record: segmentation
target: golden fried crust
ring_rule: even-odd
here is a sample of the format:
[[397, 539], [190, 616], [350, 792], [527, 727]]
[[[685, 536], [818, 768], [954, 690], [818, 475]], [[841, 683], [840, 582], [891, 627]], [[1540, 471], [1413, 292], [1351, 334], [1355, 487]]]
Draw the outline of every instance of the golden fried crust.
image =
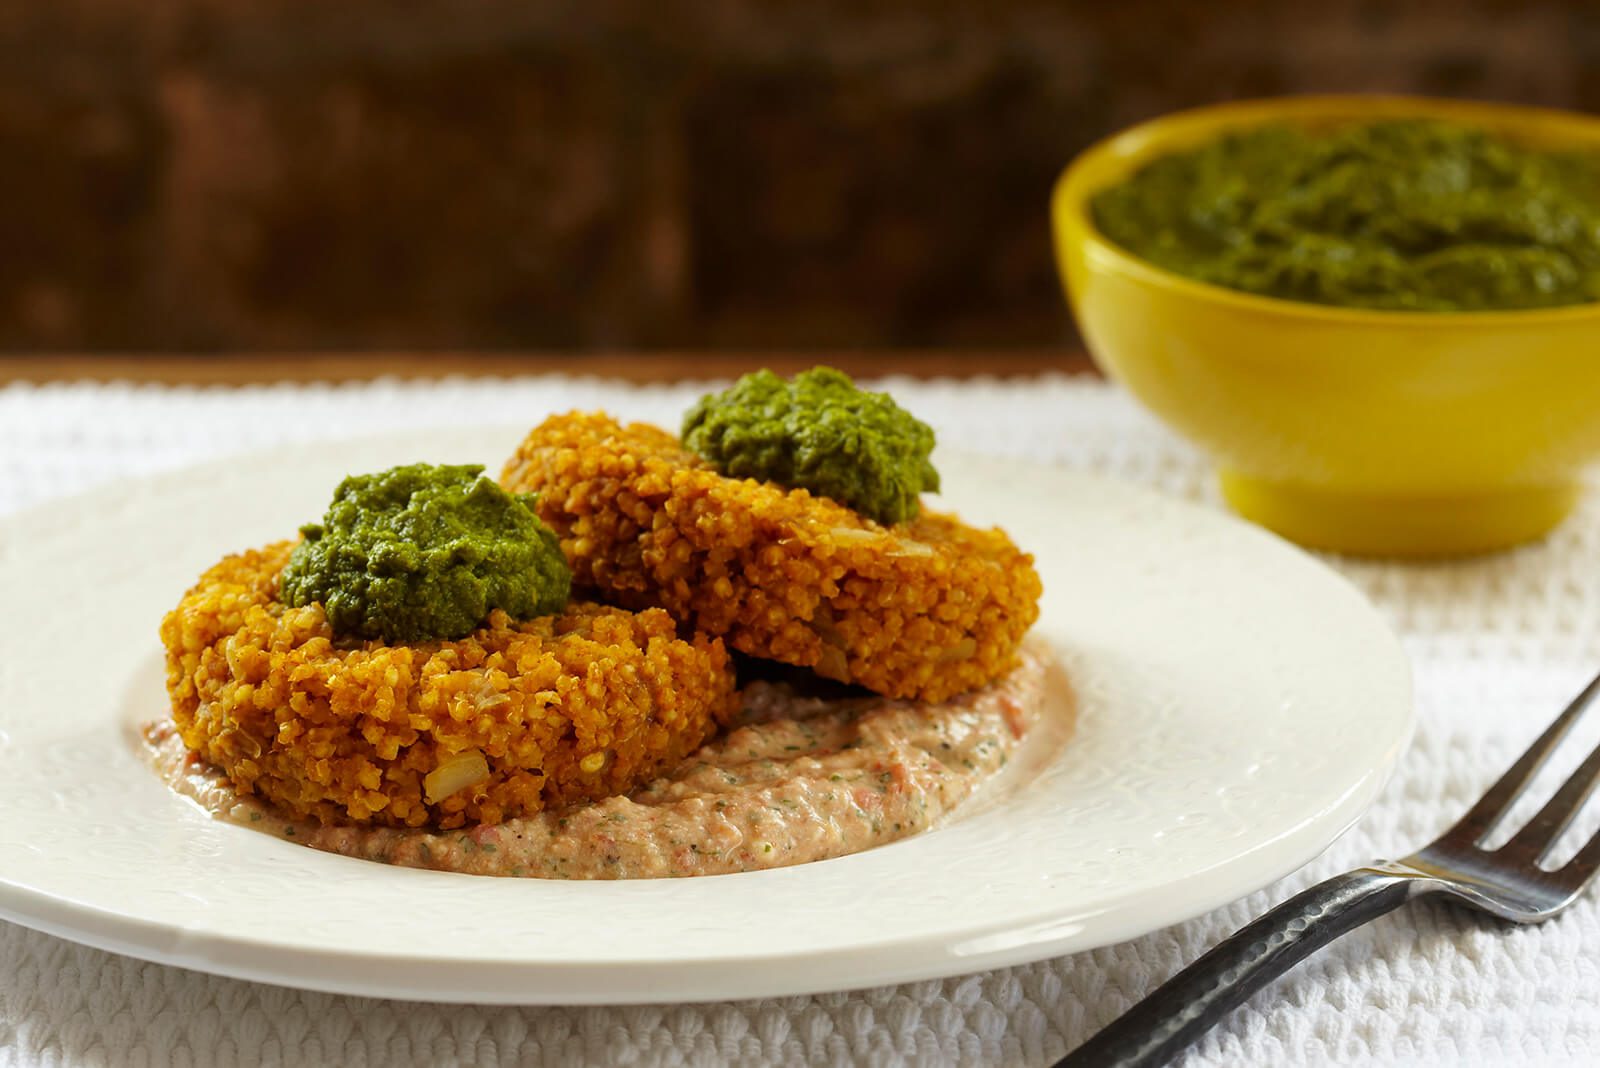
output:
[[621, 425], [601, 413], [552, 416], [528, 435], [501, 475], [507, 490], [538, 493], [537, 512], [560, 537], [577, 585], [596, 589], [607, 599], [630, 607], [661, 606], [695, 630], [724, 637], [735, 650], [800, 666], [895, 697], [939, 701], [993, 680], [1013, 667], [1021, 638], [1037, 617], [1041, 584], [1030, 555], [1020, 551], [1000, 529], [974, 530], [951, 516], [929, 513], [887, 529], [828, 499], [766, 483], [723, 477], [660, 428], [642, 424]]
[[[447, 828], [498, 822], [562, 804], [626, 793], [696, 750], [734, 711], [733, 678], [726, 651], [718, 639], [680, 640], [669, 615], [574, 603], [564, 615], [514, 623], [500, 610], [464, 640], [407, 644], [336, 644], [320, 605], [289, 609], [276, 600], [279, 575], [293, 546], [286, 542], [226, 558], [208, 571], [161, 624], [174, 719], [186, 746], [226, 772], [240, 792], [260, 794], [290, 812], [323, 820]], [[451, 759], [487, 769], [489, 776], [437, 799], [427, 795], [449, 779], [427, 776]]]

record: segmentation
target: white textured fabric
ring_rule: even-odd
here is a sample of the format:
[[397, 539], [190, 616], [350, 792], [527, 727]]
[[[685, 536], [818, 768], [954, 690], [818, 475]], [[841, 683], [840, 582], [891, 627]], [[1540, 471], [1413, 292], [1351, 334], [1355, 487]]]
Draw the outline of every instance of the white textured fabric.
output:
[[[1600, 665], [1600, 494], [1590, 494], [1579, 514], [1544, 544], [1480, 561], [1416, 565], [1332, 561], [1373, 598], [1402, 634], [1416, 668], [1420, 731], [1395, 780], [1361, 825], [1296, 876], [1203, 918], [1114, 948], [1002, 971], [855, 993], [712, 1005], [563, 1009], [416, 1005], [309, 993], [211, 977], [115, 957], [0, 922], [0, 1066], [99, 1065], [723, 1064], [1048, 1064], [1239, 924], [1317, 878], [1422, 844], [1460, 812]], [[1543, 927], [1511, 929], [1446, 906], [1418, 904], [1339, 941], [1256, 998], [1181, 1060], [1185, 1068], [1216, 1065], [1437, 1064], [1600, 1064], [1600, 901], [1592, 897]], [[0, 388], [0, 514], [107, 482], [278, 443], [426, 425], [532, 422], [550, 410], [594, 405], [671, 424], [695, 387], [637, 389], [593, 380], [541, 379], [220, 390], [78, 385]], [[1091, 382], [1052, 377], [1023, 383], [892, 382], [892, 389], [953, 447], [1057, 462], [1212, 501], [1202, 461], [1112, 389]]]

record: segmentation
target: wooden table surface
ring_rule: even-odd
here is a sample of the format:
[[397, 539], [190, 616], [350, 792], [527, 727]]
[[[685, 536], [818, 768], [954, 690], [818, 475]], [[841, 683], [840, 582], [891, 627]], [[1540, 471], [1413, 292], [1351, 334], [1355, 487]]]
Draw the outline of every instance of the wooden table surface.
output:
[[1052, 349], [751, 352], [728, 351], [603, 353], [346, 353], [174, 355], [0, 355], [0, 382], [120, 381], [175, 384], [240, 385], [288, 381], [351, 381], [385, 376], [424, 378], [449, 375], [502, 376], [559, 372], [578, 373], [640, 382], [733, 377], [763, 365], [786, 375], [823, 362], [862, 378], [901, 374], [925, 377], [1028, 376], [1046, 373], [1094, 373], [1093, 366], [1081, 349]]

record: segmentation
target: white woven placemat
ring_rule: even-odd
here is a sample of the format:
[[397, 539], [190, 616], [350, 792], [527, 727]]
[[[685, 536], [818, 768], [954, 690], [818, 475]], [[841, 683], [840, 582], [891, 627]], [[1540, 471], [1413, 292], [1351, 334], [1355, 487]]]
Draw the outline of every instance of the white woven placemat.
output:
[[[1395, 780], [1362, 824], [1299, 874], [1212, 915], [1117, 947], [1024, 967], [856, 993], [710, 1005], [566, 1009], [418, 1005], [325, 995], [211, 977], [105, 954], [0, 922], [0, 1065], [180, 1065], [685, 1064], [1048, 1064], [1234, 927], [1311, 881], [1382, 856], [1406, 852], [1443, 829], [1600, 665], [1600, 494], [1591, 493], [1580, 513], [1543, 545], [1479, 561], [1411, 566], [1334, 562], [1374, 599], [1401, 633], [1415, 664], [1421, 726]], [[1258, 997], [1183, 1058], [1182, 1065], [1600, 1064], [1600, 902], [1593, 896], [1553, 923], [1513, 930], [1444, 906], [1418, 905], [1345, 938]], [[463, 422], [531, 423], [552, 409], [600, 406], [673, 425], [694, 387], [637, 389], [592, 380], [548, 379], [215, 390], [74, 386], [0, 388], [0, 514], [107, 482], [282, 442]], [[1209, 501], [1213, 498], [1199, 458], [1107, 386], [1059, 378], [1012, 383], [892, 383], [896, 396], [937, 428], [942, 442], [962, 449], [1046, 459]]]

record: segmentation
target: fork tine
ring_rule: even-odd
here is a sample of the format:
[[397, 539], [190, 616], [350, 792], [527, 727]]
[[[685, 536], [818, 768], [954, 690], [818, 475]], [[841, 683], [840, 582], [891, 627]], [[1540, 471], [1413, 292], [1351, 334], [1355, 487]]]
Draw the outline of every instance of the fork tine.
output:
[[1556, 841], [1576, 817], [1591, 793], [1600, 782], [1600, 746], [1597, 746], [1534, 817], [1507, 842], [1505, 848], [1534, 851], [1541, 858], [1550, 851]]
[[1468, 834], [1474, 843], [1481, 842], [1503, 820], [1513, 804], [1554, 751], [1579, 720], [1583, 711], [1600, 692], [1600, 675], [1597, 675], [1550, 726], [1445, 836]]
[[1573, 884], [1574, 891], [1580, 890], [1600, 872], [1600, 832], [1596, 832], [1578, 851], [1570, 861], [1555, 873], [1567, 877]]

